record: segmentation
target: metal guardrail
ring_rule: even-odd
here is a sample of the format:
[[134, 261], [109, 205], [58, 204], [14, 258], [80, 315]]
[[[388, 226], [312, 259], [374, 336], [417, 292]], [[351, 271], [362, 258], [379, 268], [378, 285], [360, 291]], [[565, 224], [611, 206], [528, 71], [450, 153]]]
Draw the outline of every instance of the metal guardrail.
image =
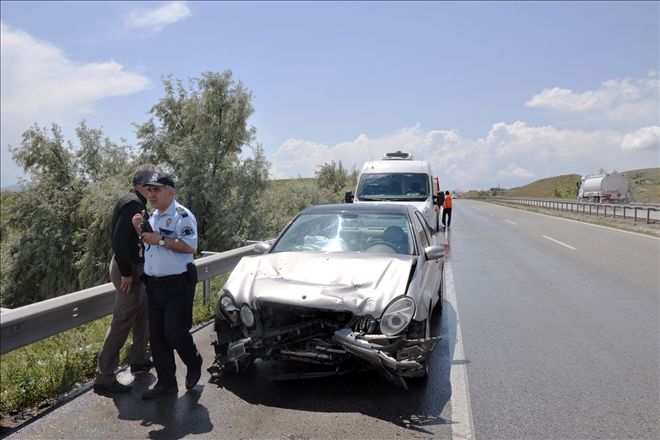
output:
[[[636, 204], [631, 205], [592, 203], [572, 201], [561, 199], [522, 198], [502, 197], [492, 197], [491, 200], [502, 201], [509, 203], [540, 207], [553, 210], [561, 210], [584, 214], [608, 217], [608, 209], [611, 218], [617, 218], [628, 219], [636, 221], [645, 219], [647, 224], [655, 223], [660, 221], [660, 206], [647, 204], [649, 205], [640, 206]], [[646, 214], [638, 215], [639, 210]]]
[[[26, 345], [30, 344], [110, 314], [113, 310], [115, 289], [112, 283], [105, 284], [10, 310], [5, 309], [0, 315], [0, 355]], [[198, 272], [198, 280], [203, 283], [203, 299], [206, 304], [210, 300], [210, 280], [218, 275], [231, 271], [242, 257], [254, 254], [255, 245], [254, 244], [204, 257], [195, 260]]]

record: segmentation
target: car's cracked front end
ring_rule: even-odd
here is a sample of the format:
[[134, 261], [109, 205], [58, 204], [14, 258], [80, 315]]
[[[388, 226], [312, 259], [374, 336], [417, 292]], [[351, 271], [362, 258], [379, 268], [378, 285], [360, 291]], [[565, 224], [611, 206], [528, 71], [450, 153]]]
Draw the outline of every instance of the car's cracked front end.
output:
[[418, 331], [420, 323], [412, 320], [414, 313], [414, 300], [404, 296], [396, 298], [378, 319], [370, 315], [356, 316], [351, 312], [319, 309], [282, 304], [266, 301], [258, 302], [255, 310], [245, 304], [239, 308], [233, 301], [231, 295], [227, 293], [220, 298], [215, 323], [215, 341], [216, 360], [210, 370], [218, 378], [224, 371], [240, 372], [256, 358], [278, 360], [325, 367], [325, 374], [317, 368], [308, 372], [283, 375], [282, 378], [298, 378], [342, 374], [352, 370], [361, 370], [368, 366], [380, 368], [389, 379], [404, 387], [406, 383], [400, 378], [419, 377], [426, 375], [426, 360], [440, 337], [422, 338]]

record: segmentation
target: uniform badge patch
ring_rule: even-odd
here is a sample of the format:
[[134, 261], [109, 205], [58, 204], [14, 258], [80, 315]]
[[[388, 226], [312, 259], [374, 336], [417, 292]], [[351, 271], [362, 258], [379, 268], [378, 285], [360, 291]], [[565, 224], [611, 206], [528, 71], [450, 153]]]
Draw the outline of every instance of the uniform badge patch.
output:
[[166, 223], [166, 227], [170, 227], [171, 223], [172, 223], [172, 219], [170, 218], [168, 219], [167, 219]]
[[179, 206], [179, 207], [176, 208], [176, 210], [183, 218], [188, 217], [188, 214], [184, 208]]
[[194, 229], [190, 226], [186, 226], [181, 232], [182, 236], [186, 236], [193, 235], [194, 233]]

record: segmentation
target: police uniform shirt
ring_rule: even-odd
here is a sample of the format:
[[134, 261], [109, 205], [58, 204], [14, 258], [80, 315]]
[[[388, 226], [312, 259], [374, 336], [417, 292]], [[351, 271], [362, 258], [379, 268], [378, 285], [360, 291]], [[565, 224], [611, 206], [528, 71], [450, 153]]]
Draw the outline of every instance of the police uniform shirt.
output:
[[[192, 212], [174, 200], [167, 209], [162, 212], [155, 210], [148, 220], [154, 232], [159, 233], [163, 238], [178, 239], [184, 242], [196, 251], [197, 245], [197, 227], [196, 220]], [[144, 271], [147, 275], [157, 277], [182, 274], [187, 271], [187, 264], [193, 262], [193, 255], [189, 253], [179, 253], [158, 245], [149, 245], [145, 251], [145, 262]]]

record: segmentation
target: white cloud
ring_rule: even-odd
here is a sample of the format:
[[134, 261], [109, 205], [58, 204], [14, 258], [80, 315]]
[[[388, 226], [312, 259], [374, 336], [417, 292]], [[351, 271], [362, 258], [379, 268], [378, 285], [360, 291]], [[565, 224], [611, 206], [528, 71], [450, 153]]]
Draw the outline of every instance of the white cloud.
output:
[[70, 60], [57, 48], [50, 44], [36, 40], [26, 33], [13, 29], [1, 24], [1, 49], [2, 53], [1, 74], [1, 93], [3, 117], [13, 118], [17, 115], [23, 115], [25, 119], [33, 121], [64, 113], [86, 111], [98, 100], [112, 96], [130, 95], [146, 88], [150, 83], [149, 79], [139, 74], [125, 71], [121, 65], [113, 60], [97, 63], [82, 64]]
[[6, 150], [8, 143], [17, 146], [21, 133], [34, 123], [42, 125], [56, 121], [60, 124], [75, 116], [93, 111], [95, 103], [107, 97], [131, 95], [144, 89], [150, 85], [149, 79], [137, 73], [126, 71], [123, 66], [113, 60], [85, 64], [70, 59], [58, 48], [46, 42], [36, 40], [28, 34], [0, 23], [0, 48], [2, 55], [0, 78], [2, 163], [2, 181], [6, 183], [9, 178], [15, 179], [17, 172]]
[[[598, 130], [590, 131], [559, 129], [551, 126], [532, 127], [520, 121], [509, 124], [502, 122], [493, 124], [486, 136], [476, 139], [463, 138], [456, 130], [424, 130], [419, 124], [376, 138], [370, 138], [365, 134], [361, 134], [355, 139], [331, 145], [300, 139], [290, 139], [283, 143], [273, 156], [272, 178], [301, 177], [311, 177], [318, 166], [331, 161], [341, 161], [347, 169], [355, 166], [359, 169], [366, 160], [380, 159], [385, 152], [400, 150], [411, 152], [417, 159], [429, 161], [436, 175], [440, 177], [441, 187], [466, 189], [491, 187], [501, 183], [505, 187], [524, 185], [536, 179], [569, 173], [586, 174], [602, 168], [623, 170], [653, 166], [657, 166], [658, 127], [649, 127], [628, 134], [609, 130]], [[653, 150], [653, 141], [656, 146], [656, 163], [649, 163], [649, 150]]]
[[524, 178], [534, 177], [534, 173], [531, 172], [525, 169], [520, 167], [514, 163], [512, 163], [504, 169], [499, 170], [497, 174], [500, 176], [511, 177], [526, 177]]
[[552, 126], [532, 127], [521, 121], [510, 124], [502, 122], [494, 124], [484, 141], [495, 154], [499, 158], [521, 155], [542, 159], [550, 158], [564, 160], [570, 160], [586, 155], [595, 153], [605, 146], [612, 147], [617, 145], [620, 137], [614, 133], [606, 131], [595, 131], [587, 132], [579, 130], [558, 129]]
[[648, 127], [644, 127], [637, 130], [624, 136], [621, 147], [625, 150], [648, 150], [660, 152], [660, 126], [650, 126]]
[[658, 72], [652, 71], [646, 78], [635, 81], [629, 79], [617, 80], [609, 80], [602, 83], [600, 89], [577, 92], [570, 89], [556, 87], [544, 90], [540, 93], [533, 96], [525, 105], [534, 108], [546, 108], [562, 112], [569, 112], [573, 114], [581, 114], [588, 119], [603, 119], [613, 121], [623, 121], [648, 122], [657, 121], [659, 117], [658, 96], [660, 90]]
[[125, 22], [127, 27], [154, 33], [161, 31], [164, 27], [177, 22], [187, 17], [193, 15], [184, 1], [172, 1], [156, 9], [148, 10], [144, 9], [133, 11], [125, 17]]

